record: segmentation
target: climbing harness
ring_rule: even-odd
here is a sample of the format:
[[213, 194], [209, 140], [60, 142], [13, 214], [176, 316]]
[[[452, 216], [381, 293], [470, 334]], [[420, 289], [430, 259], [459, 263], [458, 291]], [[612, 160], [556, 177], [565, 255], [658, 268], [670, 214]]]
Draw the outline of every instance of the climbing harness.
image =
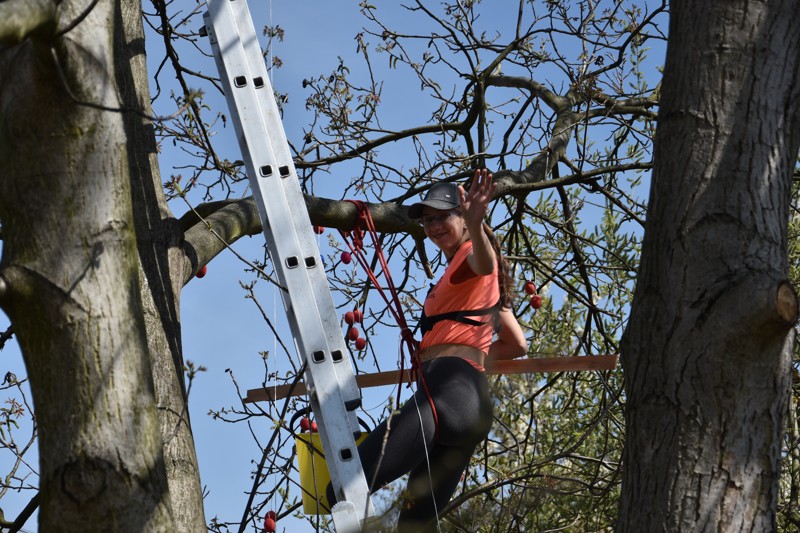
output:
[[429, 316], [425, 314], [424, 307], [419, 323], [420, 331], [422, 335], [432, 330], [435, 324], [444, 320], [450, 320], [469, 325], [478, 327], [486, 325], [486, 322], [472, 319], [471, 317], [491, 316], [493, 330], [498, 334], [500, 330], [500, 325], [498, 319], [498, 315], [501, 309], [501, 304], [499, 299], [493, 306], [474, 310], [460, 310]]

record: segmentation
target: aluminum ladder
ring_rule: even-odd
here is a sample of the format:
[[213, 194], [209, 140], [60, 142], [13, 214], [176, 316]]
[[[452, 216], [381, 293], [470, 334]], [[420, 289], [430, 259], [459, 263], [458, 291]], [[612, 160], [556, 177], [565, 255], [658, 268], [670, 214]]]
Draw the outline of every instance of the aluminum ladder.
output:
[[360, 430], [355, 411], [361, 404], [361, 395], [341, 330], [326, 276], [260, 47], [246, 0], [207, 0], [208, 11], [204, 15], [205, 30], [209, 37], [255, 201], [258, 207], [265, 237], [278, 280], [284, 290], [280, 291], [298, 354], [306, 363], [305, 378], [334, 489], [338, 502], [331, 511], [337, 533], [361, 531], [364, 524], [374, 513], [365, 476], [357, 452], [354, 436]]

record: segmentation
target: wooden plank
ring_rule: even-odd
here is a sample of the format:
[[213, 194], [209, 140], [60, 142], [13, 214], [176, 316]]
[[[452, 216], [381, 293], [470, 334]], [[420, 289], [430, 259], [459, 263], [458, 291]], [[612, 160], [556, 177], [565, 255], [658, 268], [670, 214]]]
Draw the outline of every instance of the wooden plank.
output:
[[[617, 366], [618, 355], [578, 356], [517, 359], [511, 360], [487, 361], [486, 366], [487, 374], [501, 375], [508, 374], [580, 371], [611, 370]], [[279, 385], [248, 390], [245, 403], [280, 400], [288, 395], [291, 385]], [[356, 375], [356, 383], [361, 388], [389, 385], [398, 383], [400, 374], [399, 370]], [[292, 392], [292, 397], [306, 394], [306, 387], [304, 382], [299, 382]], [[403, 379], [404, 384], [411, 381], [410, 372], [405, 369]]]
[[[387, 371], [369, 374], [356, 375], [356, 382], [360, 388], [374, 387], [388, 385], [398, 383], [400, 375], [400, 371], [398, 369], [393, 371]], [[403, 382], [407, 383], [411, 381], [411, 375], [409, 370], [403, 370]]]
[[[244, 401], [248, 403], [262, 401], [273, 401], [283, 399], [288, 395], [291, 385], [277, 385], [264, 388], [248, 390], [247, 395]], [[398, 383], [400, 371], [394, 370], [368, 374], [362, 374], [356, 375], [356, 382], [359, 388], [363, 388], [380, 386]], [[306, 394], [307, 390], [304, 382], [299, 382], [292, 392], [292, 396], [297, 396]], [[404, 370], [404, 382], [411, 382], [409, 370]]]

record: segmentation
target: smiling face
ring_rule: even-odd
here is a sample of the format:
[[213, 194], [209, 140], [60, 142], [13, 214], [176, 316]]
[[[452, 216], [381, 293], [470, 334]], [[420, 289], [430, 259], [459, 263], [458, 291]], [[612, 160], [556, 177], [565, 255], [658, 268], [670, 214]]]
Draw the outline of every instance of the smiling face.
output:
[[[423, 228], [427, 237], [438, 247], [444, 252], [445, 256], [449, 259], [453, 257], [463, 243], [469, 239], [469, 233], [463, 218], [454, 210], [440, 210], [425, 206], [422, 213]], [[453, 215], [448, 217], [447, 215], [453, 213]]]

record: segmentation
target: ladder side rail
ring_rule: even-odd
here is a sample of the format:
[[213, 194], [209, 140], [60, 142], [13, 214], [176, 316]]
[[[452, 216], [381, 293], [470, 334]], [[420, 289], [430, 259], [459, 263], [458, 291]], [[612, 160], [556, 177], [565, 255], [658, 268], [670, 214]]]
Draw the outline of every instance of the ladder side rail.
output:
[[[258, 185], [252, 160], [244, 154], [249, 154], [243, 129], [236, 104], [229, 95], [233, 93], [229, 75], [217, 40], [217, 33], [210, 16], [210, 12], [206, 12], [203, 16], [214, 58], [229, 108], [231, 119], [240, 148], [246, 161], [246, 174], [252, 190], [254, 181]], [[253, 196], [262, 226], [262, 233], [266, 241], [268, 257], [276, 265], [272, 256], [278, 245], [275, 240], [268, 216], [264, 199], [261, 194], [254, 192]], [[286, 282], [283, 269], [279, 263], [275, 269], [275, 277], [281, 288], [280, 294], [282, 303], [287, 315], [291, 312], [291, 301], [287, 296], [285, 288]], [[289, 320], [293, 341], [297, 336], [293, 320]], [[301, 349], [295, 342], [295, 352], [302, 355]]]
[[[320, 254], [315, 236], [311, 231], [311, 224], [305, 201], [278, 108], [255, 31], [246, 31], [254, 27], [249, 11], [245, 2], [233, 2], [231, 6], [251, 72], [264, 78], [265, 87], [257, 92], [264, 122], [281, 177], [280, 182], [289, 208], [294, 215], [291, 219], [303, 257], [319, 258]], [[337, 318], [337, 312], [331, 296], [326, 274], [324, 269], [315, 269], [307, 271], [309, 280], [317, 297], [317, 303], [329, 346], [344, 353], [348, 353]], [[334, 366], [338, 379], [343, 389], [346, 403], [353, 409], [361, 403], [361, 392], [356, 382], [352, 364]], [[358, 429], [358, 422], [354, 412], [352, 418], [353, 427]]]
[[[257, 57], [262, 71], [255, 76], [237, 48], [234, 37], [242, 37], [237, 33], [229, 42], [221, 29], [234, 25], [222, 14], [223, 20], [208, 24], [217, 61], [241, 146], [268, 243], [279, 261], [275, 262], [279, 280], [288, 287], [289, 295], [282, 294], [290, 323], [295, 331], [295, 340], [299, 353], [310, 362], [306, 378], [317, 394], [312, 393], [312, 408], [319, 413], [320, 431], [329, 464], [335, 467], [334, 478], [342, 481], [342, 496], [370, 514], [371, 509], [366, 481], [355, 451], [352, 427], [342, 421], [356, 416], [343, 405], [348, 401], [341, 393], [342, 387], [338, 379], [331, 379], [331, 365], [340, 374], [339, 366], [350, 364], [338, 324], [334, 322], [334, 327], [320, 327], [323, 320], [319, 314], [306, 316], [305, 303], [318, 301], [320, 293], [328, 299], [335, 318], [335, 311], [325, 279], [324, 291], [316, 290], [308, 277], [294, 274], [318, 272], [322, 270], [304, 202], [301, 210], [290, 211], [286, 198], [276, 198], [274, 184], [270, 181], [291, 182], [285, 178], [277, 178], [279, 168], [272, 153], [275, 143], [259, 142], [268, 139], [266, 127], [261, 123], [246, 120], [253, 113], [259, 117], [263, 116], [258, 102], [240, 95], [256, 90], [266, 95], [276, 108], [259, 50]], [[298, 250], [297, 232], [272, 231], [273, 222], [295, 221], [298, 213], [305, 215], [305, 228], [314, 253]], [[334, 363], [331, 359], [338, 349], [324, 351], [317, 348], [327, 346], [331, 328], [336, 332], [333, 336], [344, 349], [338, 352], [339, 362]], [[238, 57], [235, 76], [231, 76], [225, 63], [229, 56]], [[290, 304], [293, 298], [304, 303], [303, 318], [297, 317], [297, 307]], [[233, 87], [236, 76], [245, 76], [242, 86]], [[263, 83], [258, 89], [252, 86], [259, 74]], [[273, 173], [264, 176], [263, 168], [272, 165]], [[351, 366], [345, 375], [355, 384]], [[263, 185], [272, 185], [271, 194], [266, 194]], [[293, 266], [283, 260], [284, 257], [293, 258]], [[282, 127], [278, 122], [279, 129], [288, 150]], [[306, 348], [309, 339], [313, 339], [311, 351]], [[320, 340], [319, 334], [325, 330], [324, 339]], [[252, 153], [260, 154], [257, 162]], [[253, 36], [252, 22], [248, 22]], [[322, 356], [320, 361], [315, 354]]]
[[[365, 503], [362, 508], [369, 509], [369, 493], [359, 462], [354, 473], [352, 446], [345, 445], [346, 441], [333, 435], [341, 431], [344, 418], [349, 418], [351, 433], [359, 431], [358, 422], [354, 410], [361, 403], [361, 397], [349, 359], [344, 358], [347, 351], [339, 326], [335, 319], [336, 315], [324, 270], [320, 269], [307, 269], [310, 278], [316, 278], [317, 283], [310, 284], [316, 295], [314, 301], [318, 304], [319, 318], [329, 321], [323, 326], [335, 363], [336, 378], [331, 378], [329, 365], [310, 364], [306, 373], [311, 375], [310, 386], [312, 410], [319, 414], [318, 421], [324, 448], [326, 440], [331, 442], [329, 448], [339, 452], [326, 455], [333, 458], [329, 463], [329, 469], [334, 472], [334, 484], [339, 499]], [[266, 135], [257, 130], [244, 138], [268, 139], [273, 149], [281, 145], [285, 154], [289, 154], [288, 145], [266, 71], [246, 4], [241, 1], [227, 4], [234, 8], [237, 21], [239, 42], [246, 48], [246, 43], [256, 46], [245, 54], [251, 78], [261, 80], [261, 87], [256, 91], [261, 105], [262, 117], [273, 116], [272, 124], [266, 123]], [[293, 170], [293, 161], [290, 156], [277, 164], [286, 197], [293, 190], [287, 186], [294, 185], [295, 206], [288, 205], [294, 216], [276, 217], [281, 221], [290, 220], [294, 223], [296, 235], [306, 234], [308, 248], [312, 249], [313, 256], [303, 255], [307, 259], [320, 257], [316, 246], [302, 193]], [[348, 412], [344, 417], [327, 406], [336, 402], [338, 393], [342, 395]], [[304, 343], [307, 334], [300, 333], [294, 341]], [[308, 321], [295, 319], [296, 326], [306, 325]], [[246, 125], [250, 115], [238, 117]], [[262, 193], [259, 181], [259, 186], [253, 186], [254, 192]], [[272, 113], [263, 114], [265, 109], [270, 109]], [[291, 203], [288, 199], [281, 207]], [[314, 363], [322, 362], [312, 357]], [[302, 350], [305, 354], [312, 353], [308, 350]], [[294, 299], [296, 295], [289, 289]]]
[[[266, 237], [274, 246], [273, 253], [279, 260], [274, 262], [279, 281], [285, 285], [290, 295], [304, 302], [303, 309], [316, 303], [315, 295], [309, 293], [307, 279], [299, 274], [303, 271], [301, 265], [309, 269], [319, 267], [316, 257], [304, 257], [301, 262], [302, 255], [298, 249], [296, 237], [291, 231], [286, 231], [285, 222], [296, 216], [288, 208], [287, 202], [280, 195], [280, 189], [276, 187], [275, 174], [275, 161], [264, 124], [258, 120], [250, 120], [252, 116], [258, 116], [258, 101], [231, 88], [230, 79], [225, 79], [225, 85], [229, 86], [229, 91], [233, 122], [239, 133], [239, 138], [255, 199], [260, 209]], [[231, 58], [238, 51], [224, 41], [222, 45], [228, 48], [227, 57], [229, 62], [234, 63], [234, 71], [241, 72], [248, 70], [246, 63], [240, 60], [237, 65]], [[289, 308], [291, 321], [297, 323], [295, 306], [291, 304], [292, 298], [285, 298]], [[311, 334], [322, 329], [317, 323], [309, 328]], [[238, 109], [255, 110], [254, 115], [250, 113], [239, 113]], [[299, 342], [303, 345], [308, 344], [300, 334]], [[272, 226], [281, 226], [280, 231], [273, 231]], [[304, 354], [309, 353], [303, 346], [300, 351]], [[303, 322], [296, 324], [302, 332]], [[230, 71], [226, 65], [223, 72]], [[246, 88], [244, 83], [238, 89]], [[271, 185], [268, 195], [266, 188]], [[261, 171], [266, 168], [274, 171]], [[327, 358], [324, 353], [319, 356]], [[229, 74], [228, 78], [235, 77]]]
[[[311, 224], [303, 192], [301, 188], [274, 94], [255, 32], [251, 31], [241, 42], [251, 63], [251, 70], [263, 72], [266, 86], [265, 90], [258, 92], [264, 119], [272, 147], [280, 169], [285, 169], [285, 179], [280, 180], [290, 210], [297, 215], [291, 218], [301, 248], [305, 257], [321, 257], [315, 236], [310, 230]], [[318, 296], [317, 302], [323, 322], [329, 346], [348, 353], [337, 317], [337, 312], [331, 296], [327, 278], [324, 268], [307, 272], [314, 291]], [[348, 406], [354, 408], [361, 404], [361, 391], [355, 380], [355, 375], [352, 365], [336, 365], [335, 369], [339, 382], [342, 386]], [[244, 34], [244, 28], [255, 28], [245, 3], [235, 2], [232, 6], [240, 35]], [[358, 422], [354, 410], [350, 418], [354, 428], [358, 429]]]

